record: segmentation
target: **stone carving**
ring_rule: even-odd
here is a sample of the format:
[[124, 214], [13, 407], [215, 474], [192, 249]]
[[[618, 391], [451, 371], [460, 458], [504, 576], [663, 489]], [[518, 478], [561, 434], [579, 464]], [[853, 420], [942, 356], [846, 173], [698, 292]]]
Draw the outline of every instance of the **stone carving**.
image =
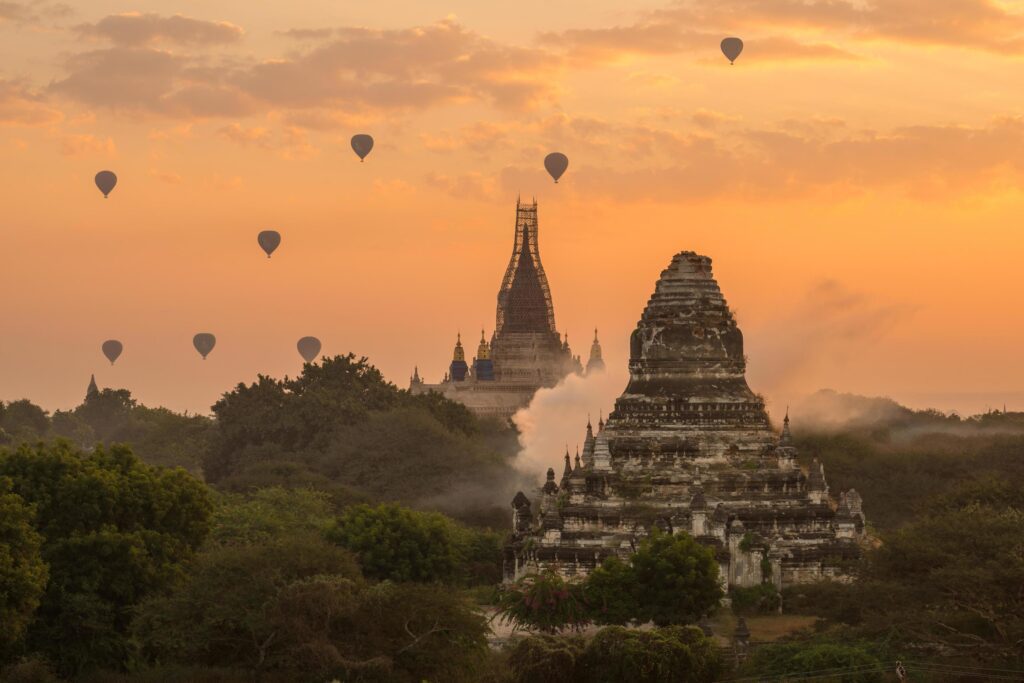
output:
[[746, 383], [742, 334], [712, 274], [710, 259], [692, 252], [680, 252], [662, 274], [631, 338], [630, 379], [607, 421], [600, 420], [596, 434], [588, 422], [583, 451], [571, 471], [567, 452], [561, 485], [555, 483], [553, 469], [539, 494], [544, 513], [524, 530], [520, 519], [505, 550], [505, 580], [550, 567], [567, 576], [589, 572], [609, 555], [628, 556], [654, 525], [673, 532], [687, 532], [715, 551], [723, 586], [774, 583], [777, 587], [824, 578], [846, 579], [849, 561], [858, 558], [865, 525], [860, 496], [854, 490], [844, 493], [836, 510], [829, 499], [823, 466], [815, 460], [806, 474], [799, 468], [787, 413], [780, 435], [772, 429], [763, 401]]

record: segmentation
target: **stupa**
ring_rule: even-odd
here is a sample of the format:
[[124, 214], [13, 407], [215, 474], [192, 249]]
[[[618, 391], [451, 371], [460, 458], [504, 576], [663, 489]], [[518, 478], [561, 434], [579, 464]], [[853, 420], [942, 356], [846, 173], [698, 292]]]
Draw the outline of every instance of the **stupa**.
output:
[[674, 533], [686, 533], [715, 550], [723, 586], [751, 586], [770, 581], [778, 587], [825, 578], [847, 579], [850, 562], [858, 557], [865, 528], [860, 496], [853, 490], [843, 493], [837, 505], [830, 499], [822, 465], [815, 460], [805, 473], [798, 464], [787, 414], [780, 434], [772, 429], [763, 399], [748, 387], [742, 334], [712, 274], [710, 258], [691, 252], [680, 252], [664, 270], [630, 340], [629, 382], [606, 422], [599, 421], [596, 432], [588, 421], [583, 450], [573, 465], [566, 452], [562, 479], [556, 484], [554, 469], [549, 468], [536, 511], [527, 495], [519, 493], [513, 501], [513, 535], [505, 550], [504, 573], [507, 581], [550, 567], [566, 576], [586, 574], [612, 554], [627, 557], [654, 525]]

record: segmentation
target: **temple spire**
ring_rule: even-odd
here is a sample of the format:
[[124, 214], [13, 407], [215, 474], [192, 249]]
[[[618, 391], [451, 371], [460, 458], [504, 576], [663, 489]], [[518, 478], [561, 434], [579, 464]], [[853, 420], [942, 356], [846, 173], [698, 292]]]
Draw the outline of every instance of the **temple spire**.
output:
[[499, 338], [506, 332], [540, 332], [557, 334], [549, 285], [541, 262], [538, 245], [537, 203], [527, 204], [517, 200], [514, 248], [498, 296], [495, 337]]
[[783, 424], [783, 428], [779, 443], [782, 446], [790, 446], [792, 443], [792, 438], [790, 430], [790, 419], [788, 413], [788, 405], [787, 407]]
[[93, 396], [98, 395], [99, 391], [96, 383], [94, 374], [92, 374], [90, 380], [87, 390], [86, 397], [87, 399]]
[[603, 360], [602, 349], [598, 337], [598, 331], [595, 327], [594, 334], [594, 339], [591, 346], [589, 358], [586, 367], [586, 373], [588, 374], [593, 371], [602, 371], [606, 368]]
[[457, 335], [457, 342], [453, 351], [453, 358], [449, 370], [450, 375], [452, 380], [457, 382], [464, 381], [468, 370], [468, 366], [465, 360], [465, 351], [461, 342], [461, 331]]
[[560, 485], [564, 489], [567, 485], [572, 473], [571, 460], [568, 445], [566, 445], [566, 449], [564, 457], [564, 470]]

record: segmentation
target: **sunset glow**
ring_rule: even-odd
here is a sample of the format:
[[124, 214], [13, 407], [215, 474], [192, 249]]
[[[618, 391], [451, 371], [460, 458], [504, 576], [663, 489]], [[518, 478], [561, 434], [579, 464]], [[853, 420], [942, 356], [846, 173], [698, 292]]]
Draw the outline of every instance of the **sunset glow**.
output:
[[[28, 398], [50, 410], [80, 403], [92, 372], [101, 386], [126, 387], [143, 403], [203, 413], [235, 383], [300, 371], [296, 340], [311, 334], [323, 341], [323, 353], [367, 355], [396, 385], [405, 386], [414, 366], [432, 383], [445, 372], [456, 334], [494, 329], [495, 297], [512, 244], [516, 197], [538, 199], [540, 251], [553, 293], [557, 327], [580, 354], [599, 327], [608, 367], [625, 368], [629, 336], [660, 272], [682, 248], [706, 254], [745, 335], [751, 387], [765, 394], [772, 411], [822, 387], [894, 398], [910, 406], [976, 412], [992, 406], [1024, 409], [1024, 366], [1015, 360], [1024, 344], [1024, 225], [1024, 103], [1024, 3], [989, 0], [838, 0], [827, 3], [769, 0], [451, 2], [384, 0], [375, 3], [100, 0], [61, 2], [0, 2], [0, 183], [4, 332], [0, 337], [0, 401]], [[570, 167], [557, 185], [544, 173], [543, 158], [553, 150], [567, 154]], [[725, 35], [743, 35], [746, 49], [731, 67], [717, 47]], [[195, 332], [216, 333], [218, 346], [204, 363], [191, 347]], [[348, 143], [356, 132], [374, 135], [374, 150], [361, 164]], [[106, 201], [92, 182], [103, 168], [116, 171], [120, 182]], [[282, 244], [268, 260], [255, 240], [261, 230], [279, 230]], [[110, 337], [124, 341], [124, 355], [111, 367], [99, 348]]]

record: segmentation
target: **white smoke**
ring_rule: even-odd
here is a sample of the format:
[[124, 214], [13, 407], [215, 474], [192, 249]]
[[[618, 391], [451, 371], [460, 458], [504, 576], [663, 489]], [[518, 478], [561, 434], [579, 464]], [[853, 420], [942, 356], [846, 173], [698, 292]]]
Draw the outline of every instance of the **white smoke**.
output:
[[529, 406], [517, 412], [512, 418], [519, 430], [520, 451], [515, 462], [516, 468], [525, 474], [542, 478], [548, 467], [554, 467], [557, 475], [561, 476], [564, 455], [567, 445], [571, 454], [575, 455], [577, 444], [582, 449], [589, 414], [596, 433], [599, 418], [602, 414], [606, 418], [626, 386], [628, 378], [624, 362], [609, 361], [609, 370], [584, 376], [570, 375], [553, 388], [543, 388], [536, 392]]

